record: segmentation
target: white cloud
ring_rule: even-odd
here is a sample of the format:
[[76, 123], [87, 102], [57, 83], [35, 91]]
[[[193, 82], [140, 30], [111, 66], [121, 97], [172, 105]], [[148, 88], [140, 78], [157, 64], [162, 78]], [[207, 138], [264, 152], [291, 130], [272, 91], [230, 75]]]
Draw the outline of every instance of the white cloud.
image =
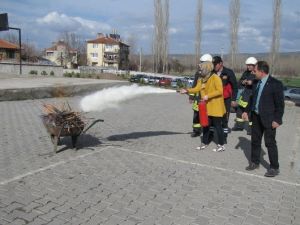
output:
[[49, 13], [45, 16], [37, 19], [37, 24], [45, 26], [49, 29], [56, 32], [60, 32], [64, 31], [69, 32], [86, 32], [95, 33], [103, 31], [111, 30], [111, 26], [105, 23], [98, 22], [96, 21], [88, 20], [78, 17], [71, 17], [64, 14], [59, 14], [58, 12], [54, 11]]
[[204, 33], [206, 31], [210, 32], [213, 31], [219, 31], [223, 30], [222, 31], [226, 29], [226, 27], [227, 27], [225, 23], [218, 21], [213, 21], [208, 24], [204, 25], [203, 29]]
[[180, 30], [181, 29], [174, 28], [170, 27], [172, 28], [169, 28], [169, 33], [170, 35], [175, 34], [177, 34]]
[[243, 43], [247, 43], [248, 46], [255, 46], [259, 45], [264, 48], [262, 49], [264, 50], [268, 50], [271, 42], [271, 40], [270, 38], [263, 35], [260, 30], [257, 29], [248, 25], [241, 25], [239, 29], [239, 36]]

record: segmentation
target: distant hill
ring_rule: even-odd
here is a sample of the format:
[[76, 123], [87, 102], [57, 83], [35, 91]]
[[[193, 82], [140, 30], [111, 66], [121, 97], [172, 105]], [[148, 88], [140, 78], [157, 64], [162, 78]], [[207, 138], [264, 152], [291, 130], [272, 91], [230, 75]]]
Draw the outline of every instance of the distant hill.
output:
[[[294, 77], [300, 77], [300, 51], [296, 51], [294, 52], [285, 52], [279, 53], [279, 57], [278, 64], [276, 67], [276, 74], [281, 76]], [[169, 54], [169, 59], [171, 66], [174, 62], [178, 63], [184, 67], [184, 73], [190, 73], [195, 70], [195, 58], [193, 54]], [[238, 68], [234, 68], [236, 72], [239, 73], [245, 70], [245, 66], [244, 62], [248, 57], [253, 56], [260, 60], [264, 60], [270, 63], [269, 57], [269, 53], [256, 53], [252, 54], [248, 53], [239, 53], [237, 59]], [[143, 55], [143, 60], [147, 61], [148, 64], [153, 61], [152, 55]], [[227, 54], [223, 55], [224, 64], [230, 66], [230, 62], [229, 58]], [[151, 70], [152, 68], [150, 65], [148, 70]], [[215, 54], [211, 54], [214, 56]]]

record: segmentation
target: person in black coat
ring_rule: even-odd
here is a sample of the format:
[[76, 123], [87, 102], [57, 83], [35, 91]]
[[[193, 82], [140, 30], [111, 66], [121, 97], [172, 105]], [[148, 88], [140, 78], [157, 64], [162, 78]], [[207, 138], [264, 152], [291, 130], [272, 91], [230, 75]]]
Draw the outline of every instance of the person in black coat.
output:
[[278, 150], [276, 140], [276, 130], [282, 123], [282, 119], [284, 112], [284, 90], [281, 82], [270, 75], [269, 74], [269, 66], [267, 62], [263, 61], [259, 61], [255, 68], [255, 73], [257, 81], [253, 86], [253, 94], [246, 112], [243, 113], [243, 118], [248, 119], [249, 112], [251, 112], [252, 129], [251, 140], [251, 161], [245, 170], [253, 170], [259, 168], [261, 149], [262, 136], [264, 135], [265, 145], [267, 149], [270, 163], [270, 167], [265, 174], [266, 177], [273, 177], [279, 174]]
[[238, 87], [236, 77], [234, 71], [224, 66], [222, 58], [219, 56], [214, 56], [213, 58], [214, 70], [217, 75], [219, 75], [222, 80], [223, 86], [223, 93], [224, 101], [226, 109], [226, 113], [223, 118], [222, 125], [224, 133], [225, 141], [227, 138], [229, 131], [228, 125], [231, 106], [233, 107], [237, 107], [236, 100], [238, 89]]

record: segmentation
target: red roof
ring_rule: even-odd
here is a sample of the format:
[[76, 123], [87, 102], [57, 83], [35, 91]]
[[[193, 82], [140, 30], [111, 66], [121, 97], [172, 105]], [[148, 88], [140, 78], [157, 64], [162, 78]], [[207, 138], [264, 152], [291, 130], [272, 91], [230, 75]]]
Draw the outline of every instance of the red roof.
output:
[[19, 49], [19, 46], [15, 44], [14, 44], [2, 39], [0, 39], [0, 48], [5, 49]]
[[126, 45], [127, 44], [123, 43], [122, 42], [109, 37], [102, 37], [92, 40], [88, 40], [87, 43], [103, 44], [119, 45], [120, 44]]

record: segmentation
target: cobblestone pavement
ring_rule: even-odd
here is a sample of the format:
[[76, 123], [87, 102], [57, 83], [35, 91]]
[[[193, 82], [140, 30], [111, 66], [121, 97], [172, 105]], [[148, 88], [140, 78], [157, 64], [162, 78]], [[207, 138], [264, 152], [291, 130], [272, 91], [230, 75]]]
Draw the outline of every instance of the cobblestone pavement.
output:
[[[193, 224], [271, 225], [300, 224], [300, 158], [299, 154], [300, 138], [300, 107], [285, 107], [284, 123], [279, 129], [277, 135], [281, 172], [276, 178], [267, 178], [263, 176], [268, 165], [267, 153], [263, 155], [262, 166], [254, 172], [248, 172], [244, 170], [248, 163], [250, 147], [249, 136], [244, 132], [231, 132], [225, 152], [219, 153], [212, 152], [213, 143], [204, 151], [194, 150], [201, 143], [199, 138], [190, 138], [192, 115], [191, 107], [188, 103], [186, 96], [175, 94], [161, 94], [144, 96], [122, 104], [119, 109], [112, 109], [99, 113], [87, 113], [86, 118], [102, 118], [106, 122], [97, 124], [84, 135], [80, 136], [79, 143], [80, 149], [76, 151], [69, 148], [71, 144], [69, 138], [63, 138], [57, 154], [53, 154], [53, 146], [48, 135], [39, 118], [42, 102], [60, 102], [65, 99], [30, 100], [24, 101], [0, 102], [0, 224], [28, 224], [33, 225], [42, 224], [57, 225], [64, 224], [81, 225], [102, 224], [178, 225]], [[67, 99], [73, 107], [77, 107], [80, 97]], [[231, 114], [231, 127], [235, 115]]]

